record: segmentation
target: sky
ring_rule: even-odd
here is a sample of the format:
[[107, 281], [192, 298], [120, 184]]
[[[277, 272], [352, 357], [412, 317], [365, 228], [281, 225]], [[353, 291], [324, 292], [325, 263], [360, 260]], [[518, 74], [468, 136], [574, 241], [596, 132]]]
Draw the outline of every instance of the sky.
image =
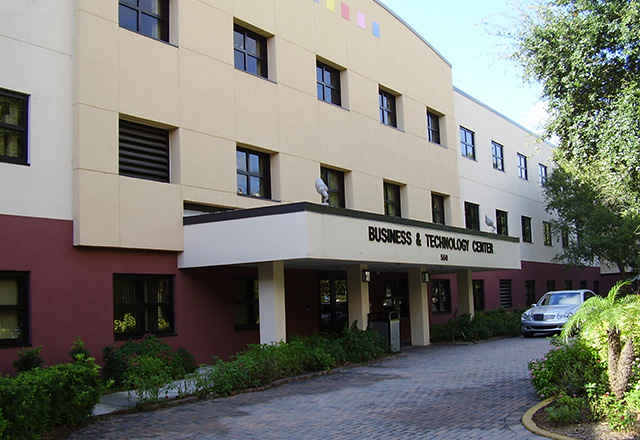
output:
[[524, 83], [521, 69], [516, 63], [505, 58], [510, 41], [497, 35], [495, 31], [501, 26], [513, 26], [514, 0], [380, 0], [390, 9], [434, 47], [452, 66], [453, 82], [454, 86], [531, 131], [539, 132], [538, 127], [545, 114], [543, 104], [539, 98], [541, 89], [539, 85]]

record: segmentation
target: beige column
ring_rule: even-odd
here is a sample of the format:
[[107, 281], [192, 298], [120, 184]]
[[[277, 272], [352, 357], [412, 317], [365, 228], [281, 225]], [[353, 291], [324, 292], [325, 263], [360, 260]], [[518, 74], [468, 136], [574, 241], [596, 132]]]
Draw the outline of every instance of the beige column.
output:
[[369, 282], [362, 282], [362, 271], [367, 269], [367, 265], [350, 265], [347, 269], [348, 314], [348, 323], [350, 327], [357, 319], [357, 327], [362, 330], [366, 329], [368, 324], [369, 302]]
[[422, 281], [422, 273], [425, 272], [425, 268], [410, 268], [408, 275], [409, 303], [409, 309], [411, 328], [411, 344], [414, 346], [425, 346], [430, 344], [429, 316], [428, 283]]
[[260, 327], [260, 343], [266, 344], [275, 342], [286, 341], [286, 326], [285, 303], [284, 278], [284, 263], [281, 261], [273, 261], [275, 262], [260, 263], [258, 268], [259, 278], [259, 305]]
[[468, 314], [474, 317], [474, 302], [473, 295], [472, 270], [461, 270], [456, 272], [457, 277], [458, 303], [458, 316], [465, 314]]

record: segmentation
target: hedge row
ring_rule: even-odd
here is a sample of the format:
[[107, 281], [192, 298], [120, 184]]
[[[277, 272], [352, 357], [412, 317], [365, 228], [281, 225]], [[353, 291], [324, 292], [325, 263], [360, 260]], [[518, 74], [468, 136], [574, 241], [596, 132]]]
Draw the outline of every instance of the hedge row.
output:
[[94, 407], [99, 401], [102, 391], [99, 378], [99, 368], [93, 359], [80, 357], [75, 363], [60, 364], [44, 368], [37, 368], [23, 372], [14, 378], [0, 376], [0, 440], [10, 440], [37, 439], [55, 427], [79, 424], [89, 419]]

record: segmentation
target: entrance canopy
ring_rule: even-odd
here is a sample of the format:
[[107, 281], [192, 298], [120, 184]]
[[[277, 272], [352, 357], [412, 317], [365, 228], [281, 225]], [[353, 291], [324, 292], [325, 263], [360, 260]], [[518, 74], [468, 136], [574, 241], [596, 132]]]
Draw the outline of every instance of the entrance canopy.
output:
[[189, 268], [228, 265], [251, 265], [272, 261], [283, 261], [286, 268], [338, 269], [351, 264], [367, 264], [370, 270], [394, 271], [426, 266], [431, 273], [442, 273], [465, 269], [474, 270], [520, 269], [520, 252], [517, 238], [388, 216], [302, 202], [276, 206], [205, 214], [184, 218], [184, 252], [178, 257], [179, 268]]

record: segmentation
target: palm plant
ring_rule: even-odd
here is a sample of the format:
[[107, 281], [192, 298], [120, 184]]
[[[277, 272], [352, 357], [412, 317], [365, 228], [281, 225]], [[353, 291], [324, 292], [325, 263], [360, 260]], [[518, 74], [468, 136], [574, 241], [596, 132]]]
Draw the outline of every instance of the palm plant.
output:
[[598, 350], [603, 357], [606, 353], [609, 387], [616, 399], [622, 400], [627, 389], [632, 372], [632, 363], [634, 358], [635, 346], [634, 340], [638, 338], [638, 323], [640, 319], [640, 295], [621, 295], [622, 287], [629, 285], [629, 281], [620, 281], [611, 289], [606, 297], [595, 297], [588, 299], [578, 311], [572, 316], [564, 327], [561, 336], [565, 341], [579, 330], [579, 337]]

